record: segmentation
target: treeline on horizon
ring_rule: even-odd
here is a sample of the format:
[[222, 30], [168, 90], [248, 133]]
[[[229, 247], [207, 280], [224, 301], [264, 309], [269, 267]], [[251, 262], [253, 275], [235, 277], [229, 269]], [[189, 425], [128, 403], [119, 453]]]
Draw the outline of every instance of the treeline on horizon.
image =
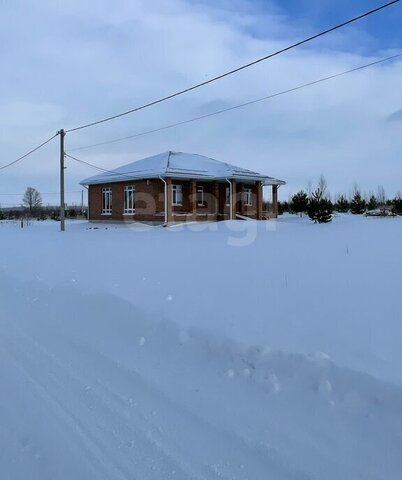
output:
[[[22, 199], [22, 203], [20, 207], [2, 208], [0, 207], [0, 220], [14, 220], [35, 218], [41, 220], [51, 219], [56, 221], [60, 220], [60, 207], [56, 206], [43, 206], [42, 197], [39, 191], [32, 187], [27, 187]], [[86, 209], [78, 206], [66, 206], [65, 214], [67, 218], [86, 218]]]
[[327, 188], [327, 183], [324, 176], [321, 176], [315, 189], [300, 190], [292, 196], [286, 201], [278, 202], [278, 211], [279, 215], [286, 213], [301, 214], [306, 213], [316, 223], [327, 223], [331, 221], [334, 212], [345, 213], [349, 212], [356, 215], [368, 214], [377, 211], [378, 216], [402, 215], [402, 194], [398, 193], [394, 198], [387, 198], [384, 188], [380, 186], [376, 194], [372, 193], [366, 196], [362, 194], [360, 189], [355, 185], [352, 196], [347, 196], [343, 194], [336, 195], [333, 202]]

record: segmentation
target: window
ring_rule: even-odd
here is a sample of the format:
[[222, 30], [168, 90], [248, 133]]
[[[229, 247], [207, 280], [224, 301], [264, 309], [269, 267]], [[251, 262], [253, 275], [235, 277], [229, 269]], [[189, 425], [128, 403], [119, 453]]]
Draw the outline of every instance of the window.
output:
[[231, 202], [230, 201], [230, 187], [226, 187], [225, 196], [225, 204], [226, 206], [230, 206]]
[[173, 196], [172, 204], [176, 206], [181, 206], [182, 204], [182, 185], [173, 184], [172, 187], [172, 198]]
[[204, 187], [202, 186], [197, 186], [197, 205], [200, 206], [204, 206]]
[[112, 189], [110, 188], [103, 188], [102, 191], [102, 214], [105, 215], [111, 215], [112, 213]]
[[244, 202], [245, 206], [251, 206], [252, 204], [252, 189], [250, 188], [245, 188], [244, 191]]
[[133, 186], [125, 186], [124, 189], [124, 214], [134, 214], [135, 212], [135, 187]]

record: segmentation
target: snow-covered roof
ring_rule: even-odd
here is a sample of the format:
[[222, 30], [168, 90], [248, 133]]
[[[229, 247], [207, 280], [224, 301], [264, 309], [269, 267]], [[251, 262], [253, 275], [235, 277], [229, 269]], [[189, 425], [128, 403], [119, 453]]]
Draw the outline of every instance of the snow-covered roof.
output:
[[98, 175], [86, 179], [80, 182], [81, 185], [88, 185], [99, 184], [141, 179], [157, 178], [161, 177], [165, 178], [202, 179], [209, 180], [222, 179], [233, 179], [247, 181], [262, 181], [266, 185], [281, 185], [286, 182], [223, 162], [215, 160], [211, 158], [196, 154], [169, 151], [136, 161], [110, 171], [106, 171]]

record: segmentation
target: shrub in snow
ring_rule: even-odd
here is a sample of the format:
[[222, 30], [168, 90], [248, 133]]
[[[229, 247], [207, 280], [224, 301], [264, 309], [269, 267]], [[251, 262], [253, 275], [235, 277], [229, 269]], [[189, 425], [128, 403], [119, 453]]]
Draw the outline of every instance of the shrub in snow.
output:
[[60, 221], [60, 217], [59, 212], [55, 211], [52, 211], [50, 215], [50, 217], [51, 219], [56, 221]]
[[335, 210], [338, 212], [345, 213], [349, 211], [350, 207], [349, 201], [342, 195], [341, 195], [335, 204]]
[[290, 209], [291, 211], [298, 214], [302, 214], [302, 213], [307, 211], [308, 203], [308, 197], [307, 193], [302, 190], [298, 192], [291, 198]]
[[365, 212], [366, 208], [366, 203], [364, 199], [361, 196], [360, 192], [357, 189], [356, 191], [351, 202], [350, 209], [352, 214], [362, 214]]
[[332, 202], [327, 198], [324, 195], [323, 189], [319, 187], [313, 193], [309, 201], [308, 206], [307, 212], [310, 219], [316, 223], [328, 223], [332, 221], [332, 217], [333, 207]]

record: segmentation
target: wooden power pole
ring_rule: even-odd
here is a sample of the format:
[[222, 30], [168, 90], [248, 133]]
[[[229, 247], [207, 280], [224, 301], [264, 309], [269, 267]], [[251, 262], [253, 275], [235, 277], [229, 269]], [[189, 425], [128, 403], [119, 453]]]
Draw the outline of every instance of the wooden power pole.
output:
[[64, 182], [64, 172], [65, 168], [64, 164], [65, 158], [64, 142], [65, 132], [62, 128], [58, 133], [60, 136], [60, 229], [63, 233], [65, 230], [65, 213]]

